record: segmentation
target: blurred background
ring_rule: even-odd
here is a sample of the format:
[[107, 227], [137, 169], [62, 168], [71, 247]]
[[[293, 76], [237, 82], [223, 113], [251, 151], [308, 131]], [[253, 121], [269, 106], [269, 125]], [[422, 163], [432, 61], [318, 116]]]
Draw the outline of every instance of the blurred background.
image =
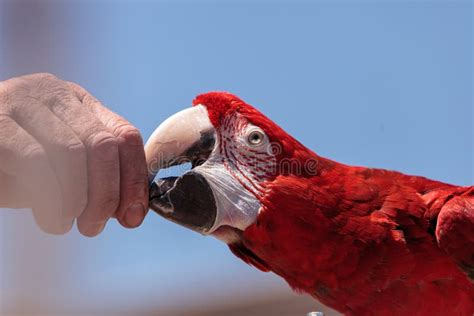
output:
[[[462, 185], [472, 185], [474, 176], [473, 136], [473, 9], [471, 1], [189, 1], [46, 1], [0, 0], [0, 80], [32, 72], [49, 72], [82, 85], [109, 107], [125, 117], [140, 129], [146, 139], [157, 125], [171, 114], [190, 105], [195, 94], [213, 90], [225, 90], [235, 93], [260, 109], [300, 141], [320, 154], [345, 163], [393, 169]], [[127, 230], [111, 220], [102, 234], [95, 238], [85, 238], [75, 230], [64, 236], [49, 236], [37, 228], [28, 210], [0, 210], [0, 314], [5, 315], [254, 315], [303, 316], [310, 311], [325, 311], [327, 315], [337, 315], [308, 297], [292, 293], [284, 281], [272, 274], [259, 272], [233, 256], [224, 244], [174, 225], [151, 213], [139, 229]]]

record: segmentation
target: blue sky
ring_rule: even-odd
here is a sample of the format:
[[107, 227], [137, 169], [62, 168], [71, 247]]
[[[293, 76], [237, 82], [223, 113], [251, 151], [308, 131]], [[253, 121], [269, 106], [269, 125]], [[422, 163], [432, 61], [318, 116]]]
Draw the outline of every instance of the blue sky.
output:
[[[474, 180], [472, 68], [472, 4], [468, 1], [328, 1], [304, 2], [282, 1], [189, 2], [129, 1], [92, 3], [88, 1], [68, 3], [53, 0], [41, 14], [29, 15], [11, 3], [3, 6], [3, 13], [15, 7], [17, 16], [4, 13], [0, 79], [31, 72], [46, 71], [81, 84], [107, 105], [137, 126], [146, 139], [158, 124], [171, 114], [190, 105], [195, 94], [213, 90], [231, 91], [257, 107], [305, 145], [322, 155], [344, 163], [393, 169], [462, 185], [472, 185]], [[250, 293], [272, 287], [285, 288], [283, 282], [271, 275], [258, 272], [233, 257], [223, 244], [169, 223], [151, 213], [141, 228], [129, 232], [112, 222], [98, 238], [86, 239], [75, 232], [63, 237], [46, 236], [36, 229], [30, 215], [7, 212], [1, 215], [5, 239], [13, 237], [11, 245], [4, 245], [4, 284], [12, 288], [10, 298], [40, 289], [45, 282], [49, 283], [48, 292], [40, 295], [42, 301], [67, 306], [113, 306], [118, 309], [174, 305], [183, 293], [196, 302], [251, 288]], [[38, 258], [38, 269], [31, 272], [35, 277], [22, 275], [20, 262], [32, 257], [30, 243], [50, 249], [52, 258]], [[30, 289], [25, 289], [22, 280], [31, 283]], [[33, 232], [25, 238], [19, 230]], [[57, 267], [47, 271], [45, 265]]]

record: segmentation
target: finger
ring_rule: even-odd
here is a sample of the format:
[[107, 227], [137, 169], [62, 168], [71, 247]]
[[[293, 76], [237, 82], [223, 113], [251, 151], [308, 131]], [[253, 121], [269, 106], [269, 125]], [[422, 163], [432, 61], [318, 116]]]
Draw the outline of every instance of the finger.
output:
[[79, 217], [77, 223], [79, 231], [84, 235], [89, 236], [94, 236], [100, 233], [103, 229], [107, 221], [116, 211], [118, 207], [120, 199], [120, 165], [117, 140], [113, 134], [96, 118], [94, 114], [81, 104], [74, 93], [70, 92], [70, 95], [52, 104], [51, 109], [59, 118], [71, 128], [81, 141], [86, 148], [87, 156], [88, 196], [88, 202], [84, 211]]
[[9, 208], [33, 208], [34, 203], [31, 194], [26, 193], [28, 189], [21, 183], [17, 177], [9, 175], [5, 173], [0, 171], [0, 207]]
[[123, 226], [131, 228], [139, 226], [146, 215], [148, 208], [148, 179], [143, 141], [139, 131], [123, 118], [105, 107], [96, 99], [90, 95], [87, 91], [78, 85], [73, 83], [69, 83], [71, 87], [85, 106], [95, 113], [105, 126], [109, 128], [118, 140], [120, 160], [120, 202], [116, 217]]
[[26, 108], [16, 112], [14, 118], [21, 126], [41, 144], [45, 151], [59, 180], [63, 202], [65, 220], [72, 222], [83, 212], [87, 204], [87, 160], [85, 147], [80, 140], [69, 127], [65, 124], [46, 107], [29, 104], [27, 110]]
[[21, 207], [25, 206], [26, 200], [31, 198], [34, 217], [40, 228], [49, 233], [58, 234], [63, 234], [70, 230], [71, 222], [63, 222], [62, 205], [59, 182], [52, 168], [45, 152], [40, 144], [14, 121], [10, 118], [6, 116], [0, 116], [0, 140], [0, 168], [3, 174], [8, 175], [2, 179], [5, 179], [0, 190], [6, 192], [11, 191], [10, 183], [8, 181], [14, 177], [19, 180], [14, 185], [15, 189], [24, 189], [20, 192], [24, 194], [27, 198], [23, 201], [19, 192], [10, 196], [3, 196], [0, 206]]

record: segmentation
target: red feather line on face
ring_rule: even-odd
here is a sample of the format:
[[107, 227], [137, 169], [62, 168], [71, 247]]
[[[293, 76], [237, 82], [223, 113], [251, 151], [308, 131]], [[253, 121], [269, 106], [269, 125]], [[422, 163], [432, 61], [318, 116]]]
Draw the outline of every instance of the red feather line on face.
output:
[[246, 262], [264, 271], [270, 270], [280, 275], [295, 289], [309, 293], [322, 302], [348, 315], [398, 315], [405, 313], [420, 315], [474, 315], [474, 283], [468, 277], [474, 277], [474, 187], [465, 188], [391, 171], [347, 166], [321, 157], [306, 148], [261, 113], [232, 94], [216, 92], [198, 96], [193, 103], [206, 106], [212, 123], [218, 130], [226, 118], [238, 113], [251, 123], [263, 129], [272, 142], [277, 142], [282, 147], [277, 157], [278, 163], [289, 157], [303, 164], [310, 159], [317, 161], [316, 172], [308, 173], [303, 169], [297, 174], [290, 169], [281, 168], [270, 177], [265, 178], [265, 195], [260, 199], [262, 207], [256, 222], [242, 233], [240, 241], [230, 245], [231, 251]]
[[262, 192], [262, 188], [256, 185], [255, 181], [249, 177], [239, 168], [239, 164], [243, 164], [243, 161], [239, 160], [233, 152], [239, 152], [238, 146], [232, 146], [232, 139], [230, 135], [234, 135], [242, 131], [244, 126], [243, 122], [237, 120], [235, 115], [231, 116], [227, 116], [222, 119], [225, 123], [219, 129], [219, 134], [218, 132], [220, 153], [225, 158], [223, 162], [226, 169], [243, 187], [258, 199]]
[[[197, 96], [193, 101], [193, 105], [203, 104], [207, 109], [209, 117], [212, 123], [216, 129], [221, 128], [226, 117], [232, 116], [236, 113], [243, 115], [249, 122], [261, 128], [266, 134], [271, 142], [277, 144], [279, 149], [276, 157], [279, 162], [285, 159], [291, 158], [295, 162], [303, 167], [308, 161], [315, 161], [315, 169], [309, 173], [303, 168], [298, 169], [298, 176], [305, 177], [310, 177], [317, 173], [323, 168], [330, 168], [334, 164], [331, 160], [320, 157], [289, 135], [281, 128], [259, 111], [236, 96], [226, 92], [210, 92]], [[288, 174], [294, 172], [289, 164], [280, 164], [277, 174]]]

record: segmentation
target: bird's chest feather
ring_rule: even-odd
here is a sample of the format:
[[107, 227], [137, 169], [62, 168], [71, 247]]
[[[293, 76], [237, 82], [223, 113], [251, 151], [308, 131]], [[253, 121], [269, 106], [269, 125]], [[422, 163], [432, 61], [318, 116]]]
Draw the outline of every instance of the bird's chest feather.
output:
[[471, 285], [465, 283], [465, 278], [437, 246], [433, 238], [428, 232], [428, 223], [423, 220], [424, 207], [412, 193], [402, 191], [397, 196], [362, 198], [356, 201], [348, 201], [325, 193], [323, 189], [316, 189], [309, 184], [301, 183], [280, 191], [278, 195], [269, 198], [261, 212], [256, 223], [248, 228], [242, 236], [244, 245], [267, 264], [270, 269], [284, 278], [294, 289], [311, 294], [323, 303], [346, 313], [369, 314], [369, 309], [389, 312], [406, 309], [427, 312], [442, 308], [446, 297], [446, 290], [459, 299], [474, 299], [474, 292]]

